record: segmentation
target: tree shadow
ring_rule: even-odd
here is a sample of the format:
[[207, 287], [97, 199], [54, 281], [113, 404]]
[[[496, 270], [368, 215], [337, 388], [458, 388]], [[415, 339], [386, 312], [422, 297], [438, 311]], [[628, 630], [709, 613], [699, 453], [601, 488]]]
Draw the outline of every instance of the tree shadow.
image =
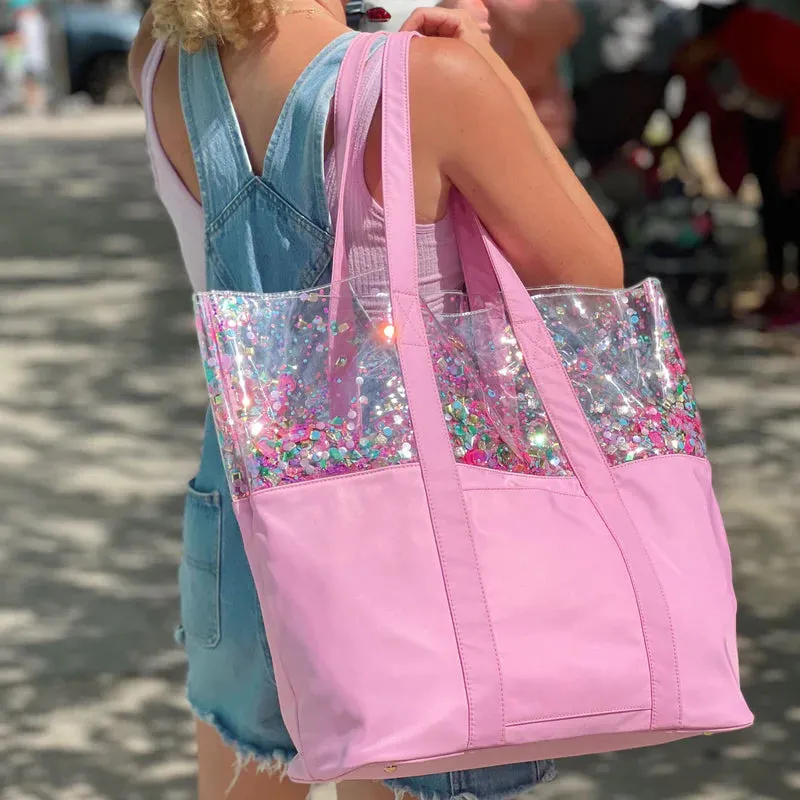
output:
[[120, 136], [101, 141], [3, 141], [0, 145], [0, 291], [0, 345], [3, 460], [0, 487], [0, 708], [0, 796], [54, 797], [163, 798], [187, 799], [194, 795], [192, 723], [183, 699], [184, 659], [171, 634], [177, 617], [176, 571], [180, 553], [181, 491], [199, 452], [205, 397], [191, 320], [190, 293], [170, 225], [156, 202], [140, 136]]

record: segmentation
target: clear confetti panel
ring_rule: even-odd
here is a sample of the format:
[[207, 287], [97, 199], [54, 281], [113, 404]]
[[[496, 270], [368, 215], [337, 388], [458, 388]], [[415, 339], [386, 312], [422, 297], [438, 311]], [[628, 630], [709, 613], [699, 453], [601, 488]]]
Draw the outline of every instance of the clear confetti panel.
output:
[[[219, 441], [233, 496], [238, 499], [262, 488], [406, 463], [418, 457], [402, 378], [388, 297], [369, 297], [367, 314], [345, 284], [338, 297], [329, 289], [278, 295], [205, 293], [195, 296], [197, 325]], [[533, 292], [533, 300], [540, 310], [601, 447], [612, 465], [654, 455], [685, 454], [704, 456], [705, 445], [691, 387], [659, 283], [652, 280], [630, 290], [614, 292], [560, 288]], [[424, 306], [424, 317], [443, 411], [456, 460], [473, 466], [543, 476], [570, 476], [572, 470], [528, 371], [502, 305], [473, 301], [472, 311], [464, 294], [451, 294], [436, 315]]]
[[210, 397], [222, 454], [233, 498], [243, 498], [261, 488], [406, 463], [417, 457], [387, 300], [371, 302], [384, 309], [368, 318], [344, 285], [344, 297], [332, 297], [329, 288], [294, 294], [269, 295], [225, 293], [203, 293], [195, 296], [196, 319]]
[[612, 465], [652, 456], [683, 454], [705, 457], [706, 447], [699, 415], [683, 357], [660, 284], [655, 280], [648, 280], [636, 287], [623, 291], [582, 290], [559, 288], [534, 292], [533, 299], [544, 318], [563, 363], [569, 374], [583, 409], [608, 460]]
[[474, 297], [482, 307], [480, 311], [462, 312], [469, 305], [465, 296], [449, 295], [445, 303], [445, 312], [436, 319], [426, 314], [427, 331], [443, 408], [455, 456], [462, 463], [505, 471], [543, 476], [570, 476], [572, 471], [526, 367], [502, 305], [490, 305]]

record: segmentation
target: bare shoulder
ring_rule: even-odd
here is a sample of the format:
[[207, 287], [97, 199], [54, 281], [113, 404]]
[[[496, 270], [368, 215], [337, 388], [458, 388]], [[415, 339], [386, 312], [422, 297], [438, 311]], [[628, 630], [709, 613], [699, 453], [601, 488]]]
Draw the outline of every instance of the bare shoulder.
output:
[[141, 102], [142, 96], [142, 74], [145, 63], [155, 42], [153, 35], [153, 19], [152, 12], [148, 11], [143, 17], [139, 30], [129, 53], [128, 64], [130, 80]]
[[489, 64], [473, 47], [453, 39], [417, 37], [412, 41], [409, 70], [411, 91], [416, 98], [436, 104], [442, 111], [450, 111], [461, 105], [474, 110], [476, 99], [480, 103], [480, 92], [501, 85], [499, 78]]
[[493, 68], [481, 54], [468, 44], [450, 39], [430, 38], [414, 40], [411, 51], [409, 73], [413, 130], [416, 135], [415, 148], [416, 152], [430, 148], [431, 159], [447, 171], [446, 165], [454, 160], [473, 157], [479, 141], [488, 137], [493, 129], [510, 124], [511, 117], [519, 114], [512, 101], [510, 93]]

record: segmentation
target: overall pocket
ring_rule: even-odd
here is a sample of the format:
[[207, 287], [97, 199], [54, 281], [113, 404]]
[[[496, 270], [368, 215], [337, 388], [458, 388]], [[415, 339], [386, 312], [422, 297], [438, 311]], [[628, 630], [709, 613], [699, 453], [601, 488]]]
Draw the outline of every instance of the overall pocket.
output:
[[204, 647], [214, 648], [220, 640], [220, 581], [221, 525], [222, 517], [220, 495], [218, 491], [202, 492], [195, 488], [194, 481], [190, 481], [185, 498], [183, 526], [183, 554], [179, 570], [181, 620], [185, 635]]

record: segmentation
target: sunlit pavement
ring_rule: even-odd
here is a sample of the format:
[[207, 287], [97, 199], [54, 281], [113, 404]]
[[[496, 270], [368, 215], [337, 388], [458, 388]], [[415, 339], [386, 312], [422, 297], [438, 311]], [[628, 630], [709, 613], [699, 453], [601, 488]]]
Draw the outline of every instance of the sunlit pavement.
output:
[[[138, 111], [0, 124], [0, 596], [0, 800], [189, 800], [193, 795], [191, 724], [182, 696], [183, 657], [173, 642], [182, 485], [193, 472], [205, 399], [190, 317], [189, 291], [170, 230], [154, 198], [146, 165]], [[709, 436], [719, 494], [729, 528], [738, 577], [743, 679], [759, 723], [752, 731], [647, 751], [562, 763], [560, 780], [539, 792], [544, 800], [761, 800], [796, 797], [800, 791], [800, 375], [792, 348], [750, 332], [688, 332], [684, 337]]]

